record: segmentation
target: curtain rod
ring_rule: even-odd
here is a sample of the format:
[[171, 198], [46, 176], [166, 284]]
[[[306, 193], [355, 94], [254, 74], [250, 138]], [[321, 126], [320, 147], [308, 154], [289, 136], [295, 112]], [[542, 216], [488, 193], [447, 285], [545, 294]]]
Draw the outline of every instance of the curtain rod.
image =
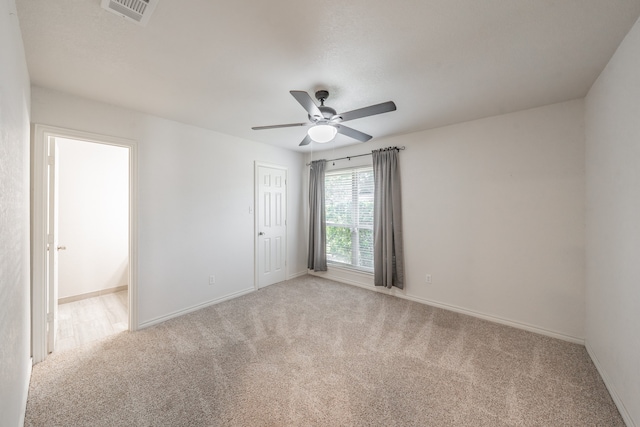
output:
[[[325, 160], [325, 162], [327, 162], [341, 160], [347, 159], [350, 160], [353, 158], [371, 155], [373, 153], [364, 153], [366, 154], [362, 154], [350, 156], [346, 156], [341, 158], [331, 159]], [[407, 148], [405, 146], [397, 147], [398, 146], [394, 146], [392, 147], [388, 147], [381, 150], [391, 150], [393, 149], [399, 151], [404, 150]], [[311, 163], [306, 163], [307, 167], [311, 165]]]

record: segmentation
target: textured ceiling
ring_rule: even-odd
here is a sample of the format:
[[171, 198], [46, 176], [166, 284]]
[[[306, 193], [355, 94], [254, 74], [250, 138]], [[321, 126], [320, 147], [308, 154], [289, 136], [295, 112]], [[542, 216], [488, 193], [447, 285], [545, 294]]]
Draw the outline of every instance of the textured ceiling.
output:
[[[378, 116], [350, 121], [349, 126], [378, 137], [406, 133], [583, 97], [640, 14], [640, 0], [410, 0], [395, 2], [385, 0], [317, 1], [301, 0], [257, 0], [216, 2], [209, 0], [161, 0], [146, 27], [138, 26], [101, 9], [99, 0], [16, 0], [32, 83], [233, 135], [294, 150], [307, 151], [313, 148], [298, 149], [306, 129], [295, 128], [254, 131], [250, 127], [307, 121], [306, 113], [287, 91], [328, 89], [331, 94], [326, 104], [342, 112], [390, 100], [396, 103], [399, 110]], [[335, 142], [321, 146], [312, 143], [314, 150], [358, 143], [339, 134]]]

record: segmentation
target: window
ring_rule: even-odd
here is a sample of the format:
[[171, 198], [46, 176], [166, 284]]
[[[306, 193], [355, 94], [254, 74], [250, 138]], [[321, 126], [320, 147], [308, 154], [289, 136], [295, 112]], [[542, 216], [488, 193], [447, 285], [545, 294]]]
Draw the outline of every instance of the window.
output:
[[373, 171], [371, 167], [326, 172], [325, 176], [326, 242], [327, 263], [346, 265], [368, 271], [373, 271], [373, 218], [374, 188]]

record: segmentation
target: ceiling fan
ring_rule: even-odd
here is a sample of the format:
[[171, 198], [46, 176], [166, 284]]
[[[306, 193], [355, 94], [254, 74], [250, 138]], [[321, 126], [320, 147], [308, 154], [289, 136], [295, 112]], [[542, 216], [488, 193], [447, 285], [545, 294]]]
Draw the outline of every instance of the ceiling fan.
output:
[[341, 124], [342, 122], [389, 112], [396, 110], [396, 105], [391, 101], [373, 105], [339, 114], [332, 108], [324, 105], [325, 100], [329, 97], [329, 92], [325, 90], [320, 90], [315, 93], [316, 100], [320, 101], [320, 106], [317, 106], [307, 92], [303, 91], [290, 91], [291, 95], [297, 100], [308, 113], [309, 122], [303, 123], [296, 123], [266, 126], [251, 127], [254, 130], [259, 130], [290, 127], [305, 126], [309, 126], [308, 133], [299, 145], [304, 147], [313, 141], [320, 143], [325, 143], [331, 141], [339, 133], [357, 140], [363, 142], [370, 140], [372, 136]]

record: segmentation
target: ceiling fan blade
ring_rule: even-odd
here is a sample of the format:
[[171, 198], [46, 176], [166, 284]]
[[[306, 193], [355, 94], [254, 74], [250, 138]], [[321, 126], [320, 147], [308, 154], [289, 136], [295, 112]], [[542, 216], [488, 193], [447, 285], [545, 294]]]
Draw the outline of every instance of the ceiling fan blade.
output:
[[290, 91], [291, 95], [299, 102], [312, 118], [313, 117], [323, 118], [323, 114], [317, 106], [307, 92], [303, 91]]
[[299, 145], [300, 146], [305, 146], [311, 143], [312, 141], [309, 135], [306, 135], [306, 136]]
[[311, 123], [293, 123], [291, 124], [284, 124], [278, 125], [262, 126], [252, 127], [252, 130], [257, 130], [272, 129], [277, 128], [294, 127], [303, 126], [307, 126]]
[[337, 129], [338, 133], [340, 133], [344, 135], [363, 142], [370, 140], [372, 136], [356, 130], [352, 128], [337, 124], [333, 125]]
[[386, 102], [362, 108], [339, 114], [336, 116], [341, 117], [341, 120], [343, 122], [356, 119], [365, 117], [384, 113], [394, 111], [396, 110], [396, 106], [393, 101]]

